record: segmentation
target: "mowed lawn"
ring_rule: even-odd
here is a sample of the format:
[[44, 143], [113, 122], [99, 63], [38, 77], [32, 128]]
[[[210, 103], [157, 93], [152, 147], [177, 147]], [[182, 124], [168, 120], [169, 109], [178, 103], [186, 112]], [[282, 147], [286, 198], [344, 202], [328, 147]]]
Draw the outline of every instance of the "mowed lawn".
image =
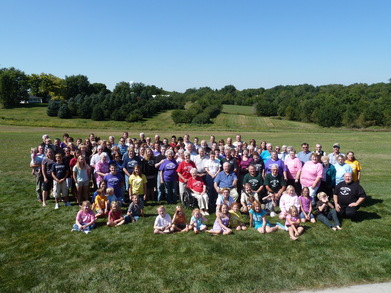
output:
[[[52, 138], [59, 137], [66, 131], [74, 137], [87, 137], [91, 131], [102, 138], [112, 134], [118, 138], [125, 128], [122, 124], [115, 128], [97, 128], [87, 123], [90, 128], [80, 125], [68, 129], [64, 128], [22, 127], [2, 125], [0, 132], [1, 149], [0, 203], [2, 214], [0, 229], [0, 292], [123, 292], [131, 290], [138, 292], [270, 292], [320, 288], [386, 281], [391, 280], [391, 245], [389, 228], [391, 224], [390, 209], [389, 143], [391, 139], [390, 132], [363, 132], [340, 129], [336, 131], [315, 127], [307, 131], [281, 128], [274, 132], [267, 130], [257, 131], [252, 124], [242, 124], [241, 134], [246, 141], [252, 138], [269, 141], [276, 145], [288, 144], [300, 149], [301, 142], [308, 142], [312, 150], [316, 142], [323, 144], [325, 151], [331, 151], [332, 143], [341, 142], [342, 153], [352, 149], [363, 166], [362, 184], [370, 197], [360, 210], [358, 221], [344, 220], [342, 231], [334, 232], [322, 224], [305, 224], [306, 230], [300, 241], [292, 242], [287, 233], [281, 231], [268, 235], [262, 235], [252, 229], [225, 236], [196, 235], [192, 233], [167, 235], [153, 235], [153, 224], [156, 214], [156, 202], [146, 207], [147, 217], [137, 223], [116, 228], [107, 228], [103, 220], [99, 220], [97, 229], [89, 234], [70, 232], [78, 207], [54, 209], [54, 201], [50, 200], [47, 208], [42, 208], [36, 200], [34, 190], [34, 179], [28, 166], [30, 158], [30, 148], [40, 143], [41, 134], [48, 133]], [[179, 137], [188, 132], [192, 137], [207, 138], [213, 133], [217, 139], [231, 137], [240, 131], [177, 128], [171, 130], [162, 123], [151, 130], [143, 128], [128, 131], [133, 138], [143, 129], [148, 137], [158, 133], [165, 137], [175, 134]], [[208, 227], [213, 225], [215, 216], [209, 216]], [[168, 212], [172, 215], [175, 206], [167, 206]]]

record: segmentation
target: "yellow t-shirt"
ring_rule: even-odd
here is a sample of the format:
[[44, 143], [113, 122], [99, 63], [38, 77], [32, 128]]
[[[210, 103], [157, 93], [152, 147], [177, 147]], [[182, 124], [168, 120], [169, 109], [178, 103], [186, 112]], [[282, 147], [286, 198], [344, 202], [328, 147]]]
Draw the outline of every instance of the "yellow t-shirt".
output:
[[353, 172], [353, 181], [358, 181], [358, 172], [362, 170], [361, 164], [356, 160], [352, 162], [351, 162], [347, 160], [345, 160], [345, 163], [349, 165], [352, 168]]
[[147, 183], [146, 175], [142, 174], [142, 177], [138, 176], [136, 176], [132, 174], [129, 178], [129, 183], [132, 187], [132, 194], [137, 195], [143, 195], [144, 193], [144, 184]]
[[238, 227], [240, 223], [243, 223], [242, 216], [240, 212], [235, 213], [233, 210], [231, 210], [229, 211], [230, 215], [230, 224], [232, 228], [234, 228]]
[[103, 195], [97, 195], [95, 198], [95, 210], [98, 211], [99, 209], [104, 210], [105, 208], [105, 203], [108, 201], [107, 196]]

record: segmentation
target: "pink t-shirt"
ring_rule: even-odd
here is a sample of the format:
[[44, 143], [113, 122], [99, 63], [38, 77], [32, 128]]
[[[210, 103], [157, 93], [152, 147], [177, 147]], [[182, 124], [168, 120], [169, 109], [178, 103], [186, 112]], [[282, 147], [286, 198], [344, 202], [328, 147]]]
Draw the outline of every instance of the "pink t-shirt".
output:
[[302, 165], [301, 161], [297, 158], [291, 159], [293, 158], [287, 157], [284, 162], [286, 166], [287, 170], [287, 178], [290, 179], [295, 179], [298, 172], [302, 169]]
[[[310, 187], [315, 182], [316, 178], [321, 178], [322, 180], [323, 174], [323, 168], [322, 164], [318, 163], [315, 164], [311, 161], [307, 161], [304, 165], [302, 169], [300, 180], [301, 185], [305, 187]], [[320, 187], [320, 181], [319, 181], [316, 187]]]
[[87, 224], [93, 221], [95, 221], [95, 216], [93, 211], [91, 210], [88, 212], [87, 213], [82, 210], [80, 210], [77, 214], [76, 219], [79, 223], [83, 224]]
[[290, 226], [289, 221], [288, 223], [288, 219], [291, 219], [289, 220], [294, 222], [298, 220], [300, 218], [298, 217], [294, 217], [289, 214], [288, 214], [286, 218], [285, 226]]

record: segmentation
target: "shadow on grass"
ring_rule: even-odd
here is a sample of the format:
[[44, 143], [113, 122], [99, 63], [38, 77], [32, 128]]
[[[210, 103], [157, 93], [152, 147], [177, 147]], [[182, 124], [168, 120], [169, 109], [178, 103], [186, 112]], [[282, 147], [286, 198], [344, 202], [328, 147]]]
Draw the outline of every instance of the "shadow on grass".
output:
[[360, 223], [361, 222], [365, 220], [368, 220], [381, 219], [381, 216], [376, 213], [372, 212], [360, 211], [361, 210], [357, 211], [356, 215], [352, 218], [352, 222]]
[[385, 202], [383, 201], [385, 200], [374, 198], [371, 196], [367, 196], [366, 200], [362, 203], [362, 207], [367, 207], [378, 204]]

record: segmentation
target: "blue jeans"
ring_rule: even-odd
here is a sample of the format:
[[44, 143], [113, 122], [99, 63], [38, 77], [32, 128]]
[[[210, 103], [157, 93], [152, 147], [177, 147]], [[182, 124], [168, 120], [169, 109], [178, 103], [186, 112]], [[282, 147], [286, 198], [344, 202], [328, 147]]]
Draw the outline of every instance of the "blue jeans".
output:
[[[95, 226], [96, 225], [91, 225], [87, 227], [86, 227], [84, 231], [91, 231]], [[74, 223], [73, 228], [73, 229], [77, 231], [81, 231], [76, 223], [75, 225]], [[86, 223], [80, 223], [83, 225]]]
[[176, 181], [165, 181], [164, 184], [165, 189], [167, 197], [167, 203], [170, 204], [176, 204], [177, 202], [177, 186], [178, 182]]
[[[328, 213], [327, 215], [322, 214], [318, 214], [316, 219], [320, 221], [330, 228], [332, 228], [336, 226], [340, 226], [340, 223], [338, 218], [337, 213], [335, 209], [331, 209]], [[332, 220], [334, 221], [334, 225], [329, 221]]]
[[165, 185], [161, 183], [160, 175], [160, 171], [157, 176], [157, 186], [156, 186], [158, 194], [158, 199], [157, 197], [158, 202], [162, 201], [163, 198], [165, 194], [164, 186]]

